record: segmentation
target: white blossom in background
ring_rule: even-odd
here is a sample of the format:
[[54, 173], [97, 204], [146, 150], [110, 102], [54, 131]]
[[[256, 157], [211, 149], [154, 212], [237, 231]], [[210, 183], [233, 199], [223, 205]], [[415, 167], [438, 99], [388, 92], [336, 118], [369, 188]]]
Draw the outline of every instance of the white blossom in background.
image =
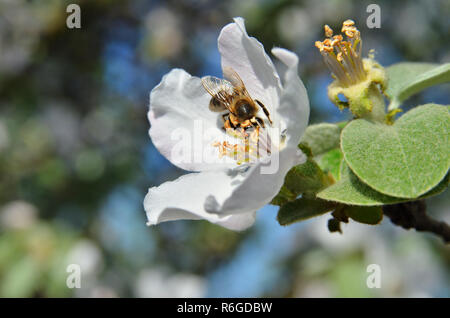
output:
[[[242, 79], [251, 97], [260, 101], [268, 108], [273, 121], [272, 129], [279, 132], [278, 138], [271, 138], [274, 146], [270, 155], [255, 162], [239, 165], [235, 162], [217, 160], [217, 150], [212, 147], [210, 138], [190, 139], [188, 154], [182, 161], [175, 156], [180, 141], [173, 137], [175, 131], [184, 138], [194, 138], [199, 127], [209, 135], [226, 138], [217, 113], [210, 112], [208, 108], [211, 97], [202, 86], [201, 79], [190, 75], [182, 69], [175, 69], [163, 77], [161, 83], [153, 89], [150, 95], [150, 109], [148, 115], [151, 126], [149, 133], [154, 145], [167, 159], [180, 168], [195, 172], [183, 176], [174, 181], [150, 188], [144, 202], [149, 226], [162, 222], [183, 219], [204, 219], [233, 230], [244, 230], [254, 223], [256, 211], [270, 202], [282, 186], [286, 172], [295, 165], [304, 162], [306, 156], [296, 147], [307, 125], [309, 116], [309, 102], [305, 88], [297, 73], [298, 59], [294, 53], [276, 47], [271, 51], [286, 67], [283, 86], [273, 63], [265, 52], [261, 43], [247, 34], [242, 18], [236, 18], [234, 23], [230, 23], [223, 28], [218, 39], [218, 45], [222, 61], [222, 68], [230, 67], [236, 71]], [[277, 169], [272, 173], [267, 172], [275, 160]], [[265, 118], [261, 110], [257, 116]]]
[[0, 0], [0, 74], [13, 74], [22, 70], [32, 61], [32, 55], [38, 44], [42, 34], [58, 26], [59, 17], [64, 10], [64, 2], [55, 0], [47, 1], [43, 1], [38, 5], [26, 0]]
[[182, 26], [180, 25], [179, 18], [170, 10], [166, 8], [155, 8], [157, 9], [151, 10], [145, 18], [145, 36], [142, 45], [144, 56], [150, 55], [154, 58], [173, 58], [180, 53], [184, 45], [184, 39]]
[[67, 264], [76, 264], [80, 265], [82, 275], [88, 277], [92, 278], [96, 276], [101, 270], [103, 266], [103, 259], [102, 254], [98, 246], [93, 242], [89, 240], [80, 240], [75, 244], [69, 252], [67, 258]]
[[163, 269], [148, 269], [140, 272], [135, 283], [135, 292], [137, 297], [144, 298], [198, 298], [205, 297], [206, 293], [206, 282], [204, 278], [190, 273], [179, 273], [170, 275]]
[[0, 208], [0, 225], [5, 228], [15, 230], [24, 229], [28, 229], [36, 223], [38, 215], [38, 211], [35, 206], [25, 201], [12, 201]]

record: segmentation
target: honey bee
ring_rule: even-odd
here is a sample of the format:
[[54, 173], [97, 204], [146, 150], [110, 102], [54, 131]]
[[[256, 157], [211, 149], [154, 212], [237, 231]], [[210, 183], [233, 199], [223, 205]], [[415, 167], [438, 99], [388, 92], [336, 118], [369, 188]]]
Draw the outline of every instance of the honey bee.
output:
[[272, 122], [269, 112], [266, 107], [259, 101], [252, 98], [248, 92], [240, 76], [230, 67], [225, 67], [223, 71], [225, 80], [212, 76], [206, 76], [201, 79], [203, 87], [212, 97], [209, 104], [209, 109], [214, 112], [228, 111], [229, 113], [222, 115], [224, 122], [224, 128], [241, 128], [246, 129], [252, 127], [259, 128], [260, 127], [265, 128], [264, 120], [256, 116], [259, 109], [257, 105], [262, 108], [271, 126]]

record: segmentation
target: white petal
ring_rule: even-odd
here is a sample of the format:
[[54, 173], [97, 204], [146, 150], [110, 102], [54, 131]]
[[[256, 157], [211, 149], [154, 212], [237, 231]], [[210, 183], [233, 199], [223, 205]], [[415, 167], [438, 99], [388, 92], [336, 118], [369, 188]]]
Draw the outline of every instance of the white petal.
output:
[[298, 75], [298, 58], [296, 54], [287, 50], [280, 48], [273, 48], [272, 53], [285, 64], [288, 68], [284, 76], [284, 80], [283, 87], [280, 99], [280, 105], [278, 111], [286, 124], [287, 134], [286, 144], [292, 147], [296, 147], [308, 125], [310, 109], [308, 95], [305, 87]]
[[246, 173], [242, 175], [233, 190], [232, 194], [222, 201], [220, 197], [209, 196], [205, 204], [205, 210], [212, 213], [216, 213], [220, 215], [226, 215], [244, 213], [248, 211], [255, 211], [267, 204], [276, 196], [283, 184], [286, 173], [295, 165], [304, 163], [306, 158], [304, 154], [296, 147], [286, 147], [279, 153], [272, 154], [268, 163], [260, 162], [256, 165], [251, 167]]
[[232, 230], [239, 231], [244, 230], [252, 225], [255, 220], [255, 210], [249, 210], [245, 213], [237, 215], [221, 215], [210, 213], [204, 210], [204, 204], [206, 197], [213, 195], [220, 200], [223, 200], [231, 194], [233, 186], [233, 177], [231, 177], [224, 172], [202, 172], [200, 173], [191, 173], [183, 176], [174, 181], [164, 183], [157, 187], [150, 188], [144, 200], [144, 207], [146, 211], [149, 225], [154, 225], [163, 222], [184, 219], [190, 219], [195, 220], [204, 219]]
[[[257, 39], [248, 36], [245, 27], [243, 18], [234, 18], [235, 23], [230, 23], [223, 28], [218, 39], [218, 45], [222, 60], [222, 68], [227, 67], [231, 67], [239, 74], [243, 81], [252, 98], [261, 101], [268, 109], [271, 114], [275, 126], [277, 126], [278, 118], [276, 111], [278, 105], [281, 83], [273, 63], [265, 52], [263, 46]], [[265, 118], [261, 111], [261, 118]]]
[[153, 89], [150, 95], [150, 109], [148, 113], [148, 118], [151, 125], [149, 133], [155, 146], [167, 159], [180, 168], [191, 171], [202, 171], [222, 169], [234, 166], [234, 163], [226, 163], [226, 158], [219, 160], [217, 148], [211, 146], [214, 140], [222, 140], [226, 134], [219, 128], [220, 114], [211, 112], [208, 108], [209, 102], [211, 97], [202, 86], [200, 78], [193, 77], [182, 69], [175, 69], [164, 76], [160, 84]]

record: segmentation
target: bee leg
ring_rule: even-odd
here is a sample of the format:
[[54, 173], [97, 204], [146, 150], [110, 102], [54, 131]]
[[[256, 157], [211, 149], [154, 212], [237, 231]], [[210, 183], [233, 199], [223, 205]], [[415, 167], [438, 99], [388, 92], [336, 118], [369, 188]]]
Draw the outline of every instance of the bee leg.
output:
[[222, 119], [224, 123], [228, 120], [228, 118], [229, 114], [227, 112], [226, 114], [222, 114]]
[[238, 120], [234, 114], [230, 113], [228, 118], [231, 123], [233, 127], [234, 128], [238, 126], [240, 124]]
[[270, 116], [269, 112], [263, 103], [258, 100], [255, 100], [262, 109], [263, 110], [271, 125], [273, 124], [271, 119]]
[[254, 122], [253, 122], [252, 119], [248, 120], [247, 120], [242, 123], [240, 123], [240, 127], [244, 129], [245, 130], [246, 130], [251, 127], [256, 127]]
[[225, 130], [230, 129], [234, 129], [234, 127], [232, 127], [232, 124], [230, 120], [228, 119], [226, 119], [224, 123], [223, 129], [224, 128]]
[[[265, 126], [264, 122], [261, 118], [257, 117], [255, 117], [251, 119], [251, 121], [254, 125], [255, 127], [258, 127], [265, 128]], [[256, 124], [256, 126], [255, 125]]]

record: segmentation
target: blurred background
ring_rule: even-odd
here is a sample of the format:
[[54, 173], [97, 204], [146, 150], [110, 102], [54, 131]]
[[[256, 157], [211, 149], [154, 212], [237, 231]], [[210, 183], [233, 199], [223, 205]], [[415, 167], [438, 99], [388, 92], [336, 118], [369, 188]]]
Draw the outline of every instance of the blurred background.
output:
[[[308, 90], [311, 103], [311, 123], [340, 121], [348, 118], [348, 113], [339, 111], [327, 100], [326, 89], [332, 78], [313, 42], [323, 38], [323, 23], [338, 29], [347, 18], [355, 20], [362, 34], [365, 55], [373, 47], [377, 61], [386, 66], [401, 61], [450, 62], [450, 1], [375, 1], [381, 7], [381, 29], [366, 28], [367, 6], [374, 1], [258, 0], [203, 1], [185, 0], [153, 1], [0, 0], [0, 297], [281, 297], [450, 297], [450, 249], [432, 235], [403, 230], [384, 220], [380, 226], [373, 227], [352, 222], [343, 227], [344, 234], [328, 233], [325, 216], [287, 227], [280, 227], [275, 219], [277, 210], [273, 205], [259, 210], [256, 226], [243, 233], [235, 233], [203, 221], [170, 222], [148, 228], [142, 202], [148, 188], [176, 178], [185, 172], [172, 166], [153, 146], [148, 136], [149, 125], [146, 116], [150, 91], [171, 68], [183, 68], [195, 76], [221, 75], [217, 38], [221, 28], [235, 16], [244, 16], [249, 34], [258, 38], [269, 52], [274, 45], [294, 50], [300, 57], [300, 74]], [[450, 85], [440, 85], [410, 99], [408, 105], [430, 102], [450, 104]], [[428, 201], [429, 213], [450, 223], [450, 200], [448, 191]], [[66, 287], [67, 265], [73, 263], [81, 265], [81, 289], [70, 289]], [[68, 29], [66, 7], [71, 2], [81, 6], [81, 29]], [[366, 288], [367, 266], [374, 263], [381, 266], [381, 289]]]

